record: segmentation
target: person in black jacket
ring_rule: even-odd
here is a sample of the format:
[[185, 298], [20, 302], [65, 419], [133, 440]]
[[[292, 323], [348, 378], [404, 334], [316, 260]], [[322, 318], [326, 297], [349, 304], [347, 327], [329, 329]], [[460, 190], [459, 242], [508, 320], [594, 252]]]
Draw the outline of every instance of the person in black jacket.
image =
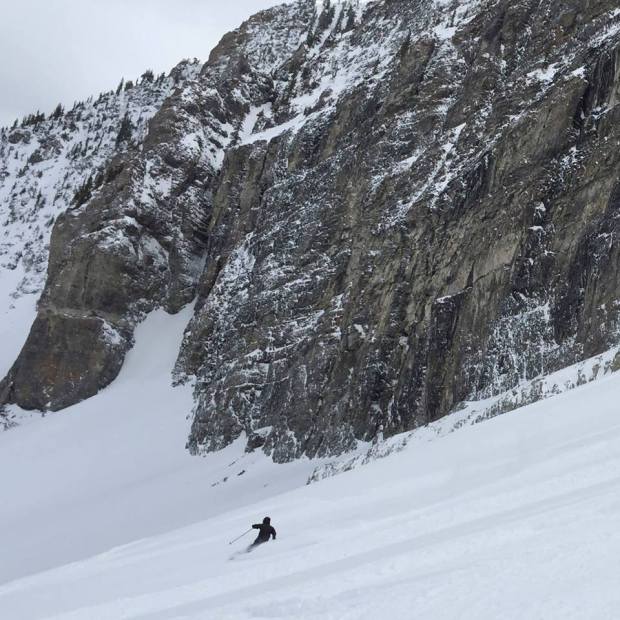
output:
[[262, 524], [253, 524], [251, 528], [260, 530], [256, 539], [252, 544], [251, 548], [269, 541], [272, 536], [274, 541], [276, 538], [276, 531], [270, 523], [270, 517], [264, 517]]

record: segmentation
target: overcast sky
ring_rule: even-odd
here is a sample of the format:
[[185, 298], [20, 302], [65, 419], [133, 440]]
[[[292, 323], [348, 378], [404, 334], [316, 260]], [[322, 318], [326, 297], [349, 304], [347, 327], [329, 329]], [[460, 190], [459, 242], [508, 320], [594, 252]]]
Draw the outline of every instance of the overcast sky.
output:
[[0, 126], [12, 123], [14, 119], [39, 109], [49, 114], [59, 101], [66, 105], [116, 87], [121, 77], [135, 79], [148, 67], [157, 72], [167, 71], [183, 58], [199, 58], [204, 60], [223, 34], [236, 27], [246, 18], [261, 9], [280, 4], [284, 0], [0, 0]]

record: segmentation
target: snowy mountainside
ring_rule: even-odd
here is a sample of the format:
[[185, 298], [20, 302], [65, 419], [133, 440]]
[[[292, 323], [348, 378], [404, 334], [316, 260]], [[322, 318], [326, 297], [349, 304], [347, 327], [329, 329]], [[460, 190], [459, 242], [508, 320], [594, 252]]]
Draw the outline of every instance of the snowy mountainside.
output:
[[[305, 484], [315, 464], [305, 459], [279, 468], [262, 453], [245, 454], [243, 441], [205, 459], [193, 459], [183, 447], [190, 426], [185, 414], [191, 409], [191, 386], [172, 388], [171, 374], [182, 334], [192, 311], [191, 305], [174, 316], [158, 309], [136, 328], [135, 343], [117, 380], [94, 397], [52, 416], [27, 415], [10, 406], [9, 417], [18, 416], [19, 426], [0, 435], [1, 500], [0, 505], [0, 545], [3, 551], [0, 566], [0, 583], [85, 559], [121, 545], [186, 526], [268, 494], [276, 494]], [[0, 616], [18, 618], [4, 615], [5, 607], [0, 603]]]
[[35, 305], [44, 287], [48, 264], [50, 238], [55, 219], [67, 211], [78, 208], [76, 197], [83, 202], [114, 172], [114, 158], [125, 151], [141, 147], [149, 120], [175, 88], [196, 76], [200, 67], [197, 63], [183, 62], [167, 76], [154, 77], [147, 71], [136, 84], [121, 82], [117, 92], [102, 93], [98, 98], [76, 103], [69, 111], [59, 107], [48, 117], [39, 113], [25, 117], [22, 122], [0, 130], [0, 339], [3, 345], [0, 357], [0, 374], [6, 375], [22, 348], [36, 315]]
[[[616, 404], [620, 380], [617, 374], [489, 421], [442, 436], [413, 443], [400, 453], [316, 484], [293, 489], [297, 464], [271, 465], [292, 486], [260, 489], [260, 477], [243, 490], [258, 486], [260, 491], [233, 507], [203, 484], [205, 519], [115, 547], [47, 571], [0, 584], [0, 610], [13, 620], [160, 620], [183, 617], [199, 620], [239, 620], [252, 618], [369, 619], [388, 614], [394, 618], [475, 619], [568, 618], [598, 620], [613, 618], [620, 603], [614, 568], [620, 551], [618, 487], [620, 476], [620, 428]], [[176, 499], [190, 499], [183, 489], [200, 481], [191, 467], [206, 461], [188, 458], [189, 469], [173, 464], [169, 481], [160, 473], [155, 487], [149, 477], [136, 476], [137, 488], [154, 502], [167, 484], [177, 489]], [[0, 538], [9, 540], [9, 562], [19, 556], [10, 543], [11, 531], [20, 521], [5, 520], [36, 487], [36, 478], [26, 471], [18, 496], [10, 489], [8, 502], [2, 504]], [[278, 531], [277, 539], [247, 555], [240, 553], [252, 539], [248, 535], [232, 545], [227, 544], [267, 513]], [[6, 443], [28, 445], [35, 427], [48, 440], [55, 431], [40, 421], [0, 436], [0, 460], [4, 458]], [[75, 507], [69, 503], [53, 514], [52, 528], [65, 518], [73, 525]], [[88, 540], [103, 541], [112, 529], [95, 520]], [[105, 496], [123, 515], [122, 486]], [[146, 518], [139, 510], [113, 525], [128, 528], [133, 520]], [[167, 508], [180, 514], [189, 506], [169, 501]], [[44, 543], [38, 559], [55, 557]], [[92, 491], [96, 496], [102, 479], [95, 479]], [[45, 542], [45, 527], [40, 530], [37, 543]], [[58, 424], [64, 414], [57, 414], [51, 422]], [[47, 464], [62, 456], [59, 450]], [[133, 423], [125, 415], [121, 424]]]
[[616, 347], [599, 355], [552, 373], [530, 380], [524, 380], [512, 389], [487, 398], [462, 403], [458, 410], [447, 416], [416, 430], [395, 435], [387, 439], [376, 437], [367, 449], [360, 446], [356, 452], [337, 459], [317, 464], [309, 480], [316, 481], [348, 471], [407, 449], [411, 450], [417, 442], [424, 442], [442, 437], [464, 427], [478, 424], [503, 414], [539, 401], [551, 398], [590, 383], [598, 381], [617, 372], [620, 359], [620, 347]]
[[[107, 167], [115, 154], [130, 147], [132, 143], [140, 144], [144, 138], [148, 122], [179, 82], [188, 80], [198, 72], [198, 66], [184, 62], [170, 75], [157, 78], [145, 77], [130, 89], [123, 83], [118, 93], [102, 93], [98, 99], [76, 103], [72, 109], [38, 119], [26, 117], [21, 126], [0, 129], [0, 206], [2, 217], [2, 241], [0, 245], [1, 269], [13, 270], [21, 263], [27, 276], [14, 293], [37, 294], [43, 289], [50, 232], [56, 216], [75, 206], [75, 193], [91, 177], [94, 184], [96, 176], [108, 172]], [[130, 128], [126, 135], [118, 135], [125, 119]]]
[[[205, 454], [242, 440], [281, 463], [303, 457], [334, 457], [372, 439], [380, 423], [388, 436], [429, 424], [473, 401], [494, 399], [499, 412], [544, 395], [536, 386], [518, 398], [504, 397], [574, 364], [602, 355], [610, 371], [618, 368], [614, 358], [619, 336], [618, 224], [620, 157], [618, 153], [620, 14], [611, 0], [549, 2], [456, 0], [301, 1], [259, 13], [222, 39], [202, 68], [147, 105], [149, 119], [132, 148], [116, 148], [109, 139], [111, 174], [74, 209], [65, 201], [52, 226], [45, 284], [28, 338], [0, 386], [0, 405], [55, 412], [92, 397], [115, 380], [132, 345], [134, 331], [148, 313], [159, 308], [175, 313], [195, 301], [175, 367], [175, 382], [193, 385], [191, 452]], [[4, 180], [13, 204], [20, 201], [15, 166]], [[37, 201], [37, 188], [19, 208], [26, 217]], [[44, 188], [54, 185], [37, 163]]]

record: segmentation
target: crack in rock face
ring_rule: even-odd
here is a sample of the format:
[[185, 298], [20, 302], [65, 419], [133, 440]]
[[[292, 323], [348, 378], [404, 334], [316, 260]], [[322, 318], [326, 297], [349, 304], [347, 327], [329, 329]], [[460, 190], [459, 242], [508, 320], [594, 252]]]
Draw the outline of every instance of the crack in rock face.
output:
[[373, 437], [381, 424], [387, 436], [438, 420], [467, 400], [490, 397], [610, 349], [619, 342], [618, 225], [620, 209], [620, 12], [612, 0], [539, 2], [492, 0], [346, 0], [326, 2], [303, 1], [261, 12], [222, 39], [203, 66], [184, 62], [168, 76], [144, 76], [138, 84], [49, 119], [35, 119], [0, 134], [0, 211], [13, 241], [0, 243], [2, 269], [24, 264], [23, 289], [41, 293], [36, 320], [23, 350], [0, 386], [0, 401], [38, 410], [58, 410], [92, 395], [116, 378], [139, 321], [155, 307], [174, 312], [196, 299], [175, 367], [176, 382], [195, 378], [193, 423], [188, 445], [193, 454], [219, 449], [244, 435], [248, 450], [262, 449], [277, 461], [340, 454]]

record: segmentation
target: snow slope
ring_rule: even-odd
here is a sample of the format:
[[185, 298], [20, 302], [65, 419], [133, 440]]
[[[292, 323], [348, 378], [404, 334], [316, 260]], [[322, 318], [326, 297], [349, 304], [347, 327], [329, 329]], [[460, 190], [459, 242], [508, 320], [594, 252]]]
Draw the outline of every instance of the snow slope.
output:
[[[620, 602], [616, 568], [620, 550], [620, 419], [617, 407], [620, 377], [613, 375], [567, 393], [432, 440], [412, 443], [402, 452], [350, 472], [282, 494], [286, 484], [275, 485], [260, 501], [245, 489], [235, 489], [237, 507], [220, 505], [207, 520], [111, 549], [106, 553], [0, 586], [0, 615], [14, 620], [195, 619], [231, 620], [255, 618], [308, 619], [374, 619], [388, 614], [393, 619], [616, 618]], [[163, 483], [133, 474], [127, 492], [140, 494], [144, 510], [199, 511], [199, 503], [176, 504], [192, 495], [156, 497]], [[265, 514], [271, 514], [279, 539], [246, 556], [231, 552], [243, 549], [250, 536], [230, 547], [227, 542]], [[153, 476], [173, 476], [176, 483], [196, 484], [205, 461], [190, 459], [186, 471], [152, 470]], [[8, 443], [20, 443], [18, 433], [32, 432], [28, 426], [2, 436], [2, 460]], [[292, 485], [295, 476], [287, 466], [274, 466], [265, 479], [280, 471]], [[93, 483], [93, 500], [105, 507], [106, 498]], [[1, 531], [6, 543], [7, 522], [3, 516]], [[69, 417], [58, 416], [58, 426]], [[114, 468], [112, 453], [106, 461]]]
[[16, 295], [15, 292], [26, 275], [22, 264], [11, 270], [0, 268], [0, 341], [2, 345], [0, 349], [0, 376], [4, 377], [10, 369], [25, 342], [32, 324], [36, 315], [36, 305], [37, 295], [31, 293], [27, 294]]
[[[27, 414], [12, 407], [11, 414], [19, 416], [20, 426], [0, 434], [0, 583], [98, 553], [112, 547], [199, 521], [213, 514], [262, 497], [266, 486], [276, 492], [304, 484], [314, 465], [305, 460], [280, 469], [262, 454], [244, 455], [240, 444], [203, 459], [191, 457], [185, 449], [192, 403], [191, 387], [171, 388], [171, 374], [183, 332], [194, 310], [189, 306], [174, 317], [155, 310], [136, 330], [136, 346], [128, 355], [118, 380], [94, 397], [42, 420], [39, 414]], [[5, 617], [0, 603], [0, 619]]]

